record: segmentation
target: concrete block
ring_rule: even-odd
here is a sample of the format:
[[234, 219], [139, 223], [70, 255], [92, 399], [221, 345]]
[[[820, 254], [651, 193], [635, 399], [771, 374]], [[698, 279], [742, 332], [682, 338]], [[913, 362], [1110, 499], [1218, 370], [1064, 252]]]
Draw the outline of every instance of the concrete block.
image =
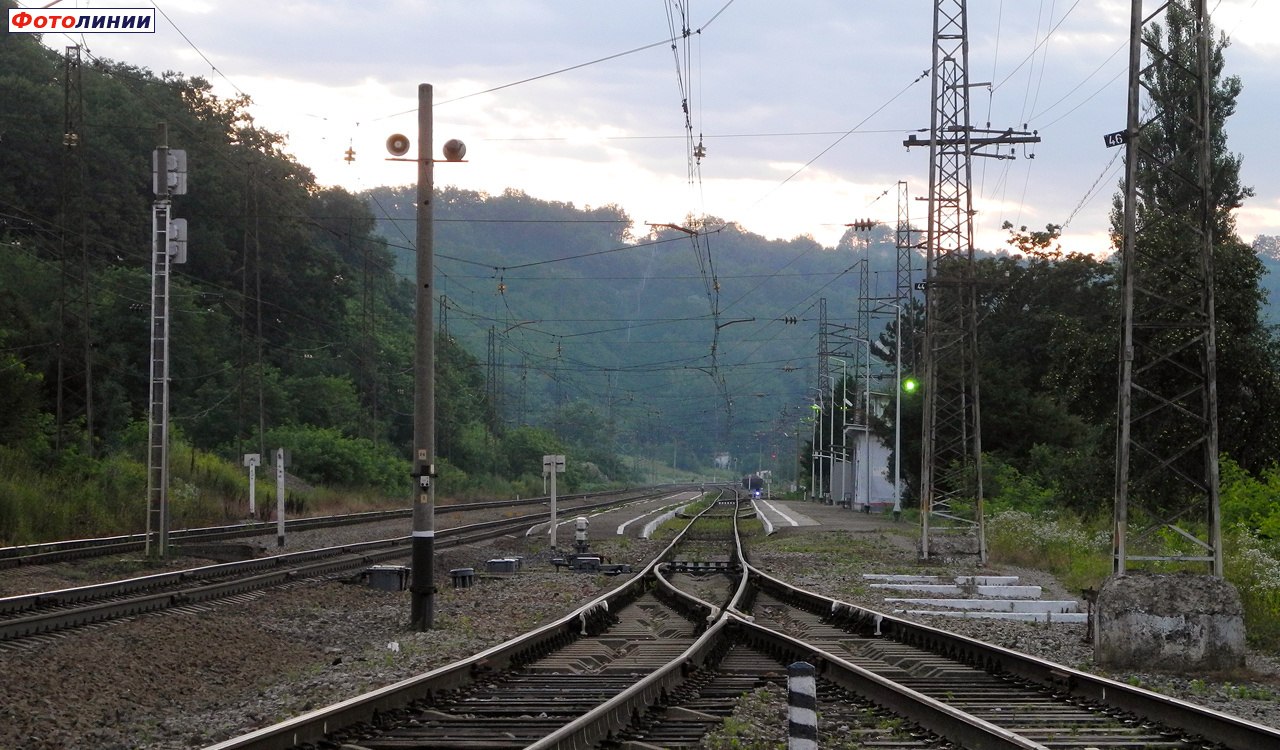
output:
[[411, 577], [411, 571], [407, 566], [375, 565], [365, 570], [362, 578], [372, 587], [387, 591], [402, 591], [408, 588]]
[[1229, 582], [1221, 578], [1184, 572], [1165, 574], [1132, 572], [1124, 576], [1111, 576], [1104, 582], [1097, 595], [1094, 658], [1099, 665], [1118, 668], [1139, 668], [1179, 673], [1198, 673], [1242, 668], [1245, 664], [1245, 632], [1242, 607], [1238, 592]]
[[989, 586], [1012, 585], [1018, 584], [1019, 576], [957, 576], [954, 581], [960, 585], [984, 585]]
[[886, 598], [885, 602], [889, 603], [950, 609], [1037, 613], [1065, 613], [1078, 611], [1078, 602], [1071, 600], [1054, 601], [1042, 600], [981, 599], [938, 599], [916, 598]]
[[891, 583], [939, 584], [943, 580], [938, 576], [910, 575], [880, 574], [863, 574], [863, 579]]
[[950, 596], [957, 597], [969, 594], [985, 597], [1013, 599], [1037, 599], [1043, 594], [1040, 586], [972, 586], [886, 583], [887, 584], [870, 584], [870, 588], [877, 589], [918, 592], [938, 596]]
[[863, 574], [862, 579], [884, 583], [939, 584], [974, 585], [1016, 585], [1020, 579], [1016, 576], [959, 576], [944, 578], [940, 576], [892, 574]]
[[905, 613], [915, 615], [927, 615], [971, 619], [994, 619], [1030, 622], [1068, 624], [1086, 624], [1088, 615], [1084, 613], [1078, 613], [1016, 612], [966, 611], [901, 610], [894, 610], [895, 613]]
[[521, 561], [516, 558], [499, 558], [485, 561], [485, 572], [497, 574], [513, 574], [518, 572], [521, 566]]

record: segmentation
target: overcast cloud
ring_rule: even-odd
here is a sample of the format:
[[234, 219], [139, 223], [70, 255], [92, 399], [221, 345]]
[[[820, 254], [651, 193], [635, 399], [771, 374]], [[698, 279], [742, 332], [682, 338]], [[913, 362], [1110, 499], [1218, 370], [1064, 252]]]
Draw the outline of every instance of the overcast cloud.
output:
[[[904, 135], [929, 123], [929, 81], [914, 82], [929, 65], [932, 3], [922, 0], [736, 0], [692, 42], [691, 108], [694, 130], [706, 136], [701, 185], [689, 185], [676, 64], [666, 44], [608, 62], [435, 108], [437, 146], [451, 136], [467, 141], [469, 164], [439, 166], [436, 181], [495, 193], [510, 186], [544, 199], [624, 206], [637, 221], [671, 222], [705, 211], [771, 237], [811, 234], [830, 245], [855, 218], [896, 219], [893, 184], [906, 179], [914, 196], [925, 193], [928, 150], [902, 148]], [[432, 82], [439, 102], [668, 38], [667, 5], [657, 0], [451, 0], [323, 1], [169, 0], [157, 4], [193, 44], [161, 17], [155, 35], [90, 35], [84, 39], [93, 54], [151, 68], [208, 77], [219, 94], [248, 93], [260, 124], [289, 135], [289, 149], [324, 182], [357, 190], [412, 181], [412, 165], [384, 161], [383, 141], [394, 131], [414, 135], [414, 109], [418, 82]], [[1037, 226], [1064, 222], [1097, 183], [1099, 188], [1067, 228], [1065, 243], [1071, 250], [1106, 251], [1107, 212], [1120, 175], [1119, 149], [1105, 149], [1101, 135], [1123, 128], [1128, 3], [1117, 0], [975, 0], [969, 3], [972, 81], [994, 84], [972, 91], [973, 123], [1038, 129], [1044, 142], [1011, 161], [977, 160], [974, 177], [980, 246], [995, 248], [1002, 240], [1001, 221]], [[1280, 4], [1272, 0], [1221, 0], [1214, 8], [1216, 26], [1232, 36], [1226, 71], [1244, 79], [1238, 113], [1228, 124], [1229, 146], [1244, 157], [1244, 181], [1258, 192], [1237, 217], [1242, 235], [1280, 234], [1280, 165], [1273, 138], [1280, 73]], [[851, 130], [851, 134], [783, 187], [782, 181], [837, 140], [833, 135], [760, 136], [756, 134]], [[690, 0], [693, 29], [703, 27], [725, 0]], [[122, 7], [120, 0], [64, 0], [62, 7]], [[60, 49], [69, 39], [49, 34], [44, 43]], [[341, 159], [349, 143], [358, 154], [353, 165]]]

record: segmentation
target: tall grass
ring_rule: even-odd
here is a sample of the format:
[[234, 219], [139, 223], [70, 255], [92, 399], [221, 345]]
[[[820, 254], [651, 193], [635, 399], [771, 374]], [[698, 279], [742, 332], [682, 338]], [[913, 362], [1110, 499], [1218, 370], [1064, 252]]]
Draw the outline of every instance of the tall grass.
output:
[[1266, 540], [1240, 530], [1229, 536], [1225, 545], [1225, 576], [1235, 585], [1241, 596], [1245, 614], [1246, 628], [1250, 641], [1273, 652], [1280, 652], [1280, 541]]
[[[1112, 572], [1110, 519], [1089, 521], [1067, 513], [1045, 512], [1034, 514], [1018, 510], [1007, 510], [990, 516], [987, 523], [987, 536], [991, 560], [1049, 571], [1071, 589], [1097, 587]], [[1254, 646], [1280, 653], [1280, 543], [1258, 537], [1242, 526], [1236, 526], [1226, 536], [1224, 547], [1225, 577], [1238, 589], [1242, 602], [1248, 639]], [[1167, 555], [1186, 553], [1184, 538], [1171, 534], [1154, 536], [1155, 540], [1141, 553]], [[1175, 570], [1181, 565], [1176, 563], [1149, 563], [1152, 570]]]
[[[129, 448], [94, 460], [75, 457], [48, 466], [21, 450], [0, 446], [0, 546], [141, 532], [146, 528], [146, 467]], [[181, 440], [174, 440], [170, 452], [170, 527], [185, 528], [221, 524], [248, 516], [248, 478], [243, 468], [214, 454], [196, 449]], [[406, 504], [405, 498], [392, 498], [366, 488], [350, 491], [333, 488], [290, 489], [285, 500], [289, 515], [353, 512]], [[260, 471], [256, 494], [259, 515], [268, 516], [275, 507], [276, 489], [269, 471]]]
[[993, 515], [988, 519], [986, 533], [991, 560], [1050, 571], [1072, 590], [1098, 586], [1111, 571], [1111, 543], [1109, 531], [1101, 530], [1071, 515], [1049, 512], [1034, 514], [1019, 510], [1009, 510]]
[[112, 456], [101, 460], [47, 469], [37, 466], [24, 452], [0, 446], [0, 545], [24, 544], [42, 541], [121, 533], [135, 530], [145, 524], [145, 468], [125, 456]]

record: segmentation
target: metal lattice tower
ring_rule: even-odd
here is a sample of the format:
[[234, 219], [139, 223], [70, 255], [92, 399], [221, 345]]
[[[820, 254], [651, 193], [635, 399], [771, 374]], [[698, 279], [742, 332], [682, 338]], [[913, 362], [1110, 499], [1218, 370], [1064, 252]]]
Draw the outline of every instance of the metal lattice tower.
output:
[[[368, 436], [376, 446], [379, 436], [378, 413], [379, 394], [376, 297], [376, 272], [371, 242], [361, 241], [362, 270], [360, 340], [358, 346], [357, 369], [357, 379], [359, 391], [370, 411]], [[349, 249], [354, 237], [354, 222], [348, 219], [347, 240]], [[363, 435], [365, 416], [362, 409], [358, 416], [358, 434]]]
[[910, 313], [915, 291], [914, 269], [915, 253], [920, 243], [913, 241], [913, 230], [910, 223], [908, 183], [900, 180], [897, 184], [897, 196], [898, 216], [895, 234], [896, 262], [896, 294], [895, 303], [899, 305], [902, 313], [903, 326], [902, 341], [898, 344], [902, 349], [901, 359], [904, 367], [911, 372], [915, 372], [917, 365], [917, 355], [915, 341], [914, 317]]
[[[1207, 0], [1171, 0], [1147, 17], [1142, 0], [1132, 0], [1124, 220], [1122, 255], [1122, 328], [1113, 565], [1116, 574], [1124, 574], [1130, 561], [1168, 560], [1207, 563], [1211, 574], [1222, 575], [1213, 262], [1213, 225], [1217, 212], [1212, 186], [1212, 37]], [[1193, 552], [1171, 557], [1144, 549], [1144, 542], [1165, 528], [1193, 543]], [[1186, 105], [1173, 112], [1152, 106], [1149, 119], [1143, 116], [1144, 105], [1152, 101], [1154, 87], [1159, 87], [1166, 103], [1175, 97]], [[1163, 19], [1163, 33], [1157, 34], [1152, 27]], [[1152, 63], [1142, 67], [1144, 47]]]
[[[967, 0], [935, 0], [932, 72], [932, 109], [929, 141], [930, 156], [925, 303], [926, 325], [923, 359], [925, 390], [921, 484], [921, 556], [926, 559], [938, 553], [973, 555], [986, 562], [982, 476], [976, 294], [972, 220], [971, 157], [1014, 158], [999, 152], [999, 145], [1038, 142], [1039, 138], [1024, 132], [975, 129], [970, 122], [969, 91], [972, 85], [968, 78]], [[927, 145], [913, 134], [905, 143], [908, 147]], [[955, 540], [939, 549], [938, 536], [953, 536]], [[997, 147], [994, 153], [982, 152], [988, 145]]]
[[814, 486], [814, 497], [819, 498], [824, 496], [824, 447], [828, 438], [826, 425], [823, 418], [826, 408], [827, 396], [832, 390], [830, 371], [829, 328], [826, 297], [821, 297], [819, 303], [818, 371], [816, 425], [816, 440], [813, 447], [813, 452], [816, 468]]
[[[857, 263], [859, 278], [859, 294], [854, 326], [828, 325], [828, 356], [846, 360], [852, 365], [848, 370], [853, 383], [865, 383], [866, 369], [870, 367], [870, 356], [867, 345], [861, 342], [870, 341], [871, 317], [870, 279], [869, 262], [865, 257]], [[841, 411], [845, 409], [843, 401], [849, 388], [849, 384], [844, 384], [839, 397], [833, 398], [832, 408]], [[844, 434], [832, 434], [833, 456], [836, 436], [840, 438], [840, 447], [844, 449]], [[863, 400], [857, 396], [853, 401], [860, 404]], [[848, 418], [839, 420], [843, 426], [848, 422]], [[846, 455], [841, 460], [848, 460]], [[829, 384], [828, 393], [832, 390]]]
[[500, 336], [495, 327], [491, 327], [488, 334], [486, 366], [486, 384], [493, 415], [491, 428], [495, 436], [499, 434], [503, 426], [502, 403], [504, 394], [503, 383], [503, 365], [502, 358], [503, 354]]
[[[66, 47], [64, 61], [64, 114], [60, 224], [59, 271], [57, 311], [55, 438], [59, 449], [64, 446], [64, 426], [76, 416], [84, 416], [85, 455], [94, 456], [93, 364], [91, 326], [90, 260], [87, 233], [84, 144], [84, 110], [81, 47], [74, 45]], [[71, 354], [77, 347], [81, 350], [78, 358]]]

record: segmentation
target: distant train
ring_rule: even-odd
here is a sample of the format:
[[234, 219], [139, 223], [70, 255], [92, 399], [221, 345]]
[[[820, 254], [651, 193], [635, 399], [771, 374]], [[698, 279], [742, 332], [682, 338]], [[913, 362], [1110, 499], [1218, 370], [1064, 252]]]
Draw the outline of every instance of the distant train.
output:
[[764, 486], [764, 480], [757, 474], [748, 474], [743, 477], [742, 482], [743, 487], [749, 490], [761, 490]]

